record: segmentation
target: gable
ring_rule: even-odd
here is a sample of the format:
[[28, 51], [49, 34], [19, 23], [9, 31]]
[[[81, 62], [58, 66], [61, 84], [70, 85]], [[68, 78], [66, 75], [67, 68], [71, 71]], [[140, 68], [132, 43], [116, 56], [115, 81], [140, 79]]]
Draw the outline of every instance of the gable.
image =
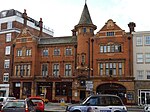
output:
[[113, 21], [112, 19], [109, 19], [101, 29], [97, 32], [96, 36], [103, 36], [103, 37], [107, 36], [105, 37], [110, 36], [115, 36], [124, 35], [125, 31], [123, 30], [114, 22]]
[[28, 29], [29, 28], [24, 28], [24, 30], [23, 28], [17, 38], [26, 37], [32, 36], [31, 35], [31, 34]]
[[25, 28], [22, 29], [20, 33], [14, 41], [16, 42], [20, 42], [18, 43], [23, 42], [23, 43], [26, 42], [31, 42], [36, 41], [36, 40], [35, 36], [30, 33], [29, 29], [25, 27]]

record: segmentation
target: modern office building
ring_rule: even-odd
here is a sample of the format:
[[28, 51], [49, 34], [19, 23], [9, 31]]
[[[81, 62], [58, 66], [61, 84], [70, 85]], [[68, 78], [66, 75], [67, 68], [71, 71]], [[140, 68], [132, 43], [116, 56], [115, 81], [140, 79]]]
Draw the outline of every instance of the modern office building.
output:
[[134, 69], [135, 85], [136, 101], [137, 104], [141, 105], [150, 104], [150, 86], [149, 88], [150, 82], [150, 66], [149, 68], [150, 64], [150, 31], [138, 31], [140, 32], [135, 32], [131, 33], [133, 34], [133, 61]]

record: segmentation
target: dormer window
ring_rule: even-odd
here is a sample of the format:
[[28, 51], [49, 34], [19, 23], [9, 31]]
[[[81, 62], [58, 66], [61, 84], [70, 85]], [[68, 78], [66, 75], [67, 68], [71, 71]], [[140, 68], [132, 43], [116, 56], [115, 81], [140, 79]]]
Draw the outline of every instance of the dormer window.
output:
[[107, 34], [105, 35], [110, 36], [114, 36], [114, 32], [107, 32]]
[[16, 15], [20, 17], [22, 17], [22, 14], [18, 12], [16, 12]]
[[1, 17], [5, 17], [7, 13], [7, 11], [3, 11], [1, 14]]

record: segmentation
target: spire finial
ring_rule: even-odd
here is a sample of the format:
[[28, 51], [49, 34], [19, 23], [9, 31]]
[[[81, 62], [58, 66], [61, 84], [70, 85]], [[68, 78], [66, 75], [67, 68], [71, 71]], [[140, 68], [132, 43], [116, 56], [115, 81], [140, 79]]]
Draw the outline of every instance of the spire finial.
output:
[[87, 1], [88, 0], [85, 0], [85, 5]]

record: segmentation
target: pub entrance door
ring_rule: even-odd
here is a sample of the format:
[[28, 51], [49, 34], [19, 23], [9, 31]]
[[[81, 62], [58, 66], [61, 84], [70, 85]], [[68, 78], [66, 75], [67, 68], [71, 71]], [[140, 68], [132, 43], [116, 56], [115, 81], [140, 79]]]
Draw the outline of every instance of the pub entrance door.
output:
[[111, 94], [116, 95], [120, 97], [124, 103], [125, 105], [126, 103], [126, 89], [123, 85], [115, 83], [104, 83], [106, 84], [102, 84], [97, 87], [96, 92], [98, 94]]

